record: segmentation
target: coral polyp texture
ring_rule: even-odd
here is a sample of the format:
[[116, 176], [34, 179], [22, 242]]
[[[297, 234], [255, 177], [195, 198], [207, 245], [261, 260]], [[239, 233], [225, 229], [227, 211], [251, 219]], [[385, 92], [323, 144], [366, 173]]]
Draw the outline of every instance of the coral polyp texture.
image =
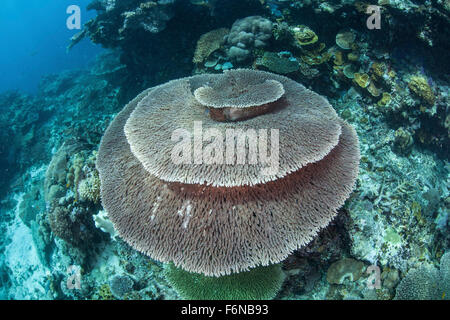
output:
[[217, 277], [208, 277], [194, 273], [190, 273], [174, 266], [172, 263], [165, 266], [165, 275], [168, 281], [177, 291], [183, 299], [192, 300], [248, 300], [271, 299], [275, 297], [281, 286], [285, 277], [279, 264], [256, 268], [249, 271], [216, 278]]
[[[126, 121], [124, 131], [132, 153], [149, 173], [165, 181], [192, 184], [204, 184], [216, 187], [236, 187], [246, 185], [250, 186], [276, 180], [296, 171], [302, 167], [322, 159], [338, 144], [341, 131], [341, 125], [334, 110], [324, 98], [308, 90], [301, 85], [285, 77], [263, 72], [245, 70], [227, 71], [224, 75], [203, 75], [173, 81], [154, 89], [152, 93], [142, 99]], [[205, 129], [212, 127], [220, 132], [221, 137], [227, 137], [227, 130], [242, 130], [250, 135], [248, 129], [257, 131], [269, 128], [280, 130], [279, 139], [279, 170], [272, 172], [262, 172], [269, 165], [261, 161], [240, 163], [236, 160], [234, 165], [223, 163], [198, 164], [192, 159], [194, 163], [176, 164], [171, 160], [174, 147], [171, 137], [174, 130], [194, 127], [195, 122], [200, 122]], [[275, 110], [237, 123], [219, 122], [204, 113], [206, 109], [214, 118], [219, 102], [225, 107], [230, 107], [232, 101], [236, 105], [233, 109], [266, 103], [267, 109]], [[228, 78], [238, 84], [228, 91], [221, 87]], [[272, 97], [264, 96], [268, 82], [274, 88]], [[249, 144], [242, 145], [247, 155], [251, 151]], [[216, 96], [216, 105], [211, 109], [211, 96]], [[203, 142], [203, 149], [207, 149], [207, 142]], [[205, 97], [204, 92], [212, 91]], [[227, 144], [224, 139], [221, 144]], [[287, 92], [280, 97], [283, 91]], [[216, 94], [218, 90], [224, 91]], [[239, 141], [234, 141], [237, 146]]]
[[[119, 235], [133, 247], [159, 261], [170, 262], [187, 271], [212, 276], [222, 276], [280, 262], [296, 249], [305, 245], [324, 227], [328, 225], [353, 189], [358, 172], [359, 156], [358, 138], [353, 128], [338, 117], [326, 99], [290, 79], [266, 72], [242, 69], [219, 75], [206, 74], [175, 80], [144, 91], [126, 106], [115, 118], [103, 136], [97, 158], [97, 167], [100, 176], [102, 202]], [[170, 157], [175, 144], [171, 139], [174, 129], [192, 129], [199, 120], [205, 128], [217, 129], [216, 142], [224, 142], [226, 130], [279, 129], [279, 171], [265, 176], [261, 174], [262, 164], [175, 164]], [[276, 105], [251, 118], [239, 121], [217, 121], [212, 118], [208, 106], [197, 100], [193, 93], [200, 88], [214, 86], [230, 79], [238, 79], [235, 90], [242, 88], [244, 100], [254, 96], [251, 90], [257, 90], [269, 83], [284, 90], [273, 90], [274, 99], [267, 98], [267, 103]], [[219, 94], [218, 99], [225, 101], [234, 101], [233, 91]], [[203, 150], [208, 148], [208, 141], [202, 141]]]
[[247, 59], [251, 56], [251, 52], [256, 48], [265, 47], [272, 36], [272, 29], [273, 25], [271, 21], [260, 16], [250, 16], [234, 22], [230, 31], [226, 38], [228, 47], [228, 56], [232, 59], [238, 62], [241, 62]]

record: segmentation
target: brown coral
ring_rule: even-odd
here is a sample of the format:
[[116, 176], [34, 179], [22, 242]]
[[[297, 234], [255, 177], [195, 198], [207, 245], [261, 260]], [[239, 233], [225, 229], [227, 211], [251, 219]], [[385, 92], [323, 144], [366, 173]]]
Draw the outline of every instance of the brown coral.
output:
[[295, 39], [299, 45], [303, 46], [313, 44], [317, 42], [318, 41], [318, 37], [315, 32], [308, 27], [303, 25], [296, 26], [298, 27], [293, 28], [293, 34]]
[[390, 94], [386, 92], [383, 92], [382, 97], [378, 102], [378, 106], [383, 107], [387, 105], [389, 102], [390, 104], [391, 99], [392, 99]]
[[[102, 181], [101, 190], [103, 204], [121, 237], [135, 248], [162, 262], [172, 262], [186, 270], [216, 276], [247, 270], [258, 265], [266, 265], [279, 262], [294, 250], [308, 243], [320, 229], [329, 223], [352, 190], [357, 175], [359, 158], [358, 140], [355, 131], [337, 116], [326, 100], [295, 82], [284, 77], [260, 71], [242, 71], [258, 75], [262, 81], [275, 80], [283, 85], [286, 94], [277, 101], [283, 107], [244, 121], [226, 123], [214, 121], [204, 113], [205, 107], [196, 101], [192, 91], [218, 80], [224, 75], [201, 75], [173, 81], [145, 91], [125, 107], [110, 125], [102, 139], [96, 164]], [[164, 144], [171, 139], [168, 130], [192, 124], [194, 118], [219, 129], [238, 127], [243, 128], [280, 128], [280, 157], [289, 160], [279, 167], [286, 171], [275, 179], [261, 181], [249, 174], [250, 167], [235, 166], [229, 171], [221, 165], [189, 166], [197, 174], [188, 179], [191, 183], [172, 182], [161, 175], [165, 168], [171, 166], [164, 156], [168, 149]], [[140, 154], [131, 151], [141, 138], [160, 147], [155, 151], [145, 150], [139, 145]], [[183, 181], [190, 171], [182, 167], [173, 178]], [[158, 164], [159, 171], [150, 172], [149, 164]], [[247, 176], [253, 183], [245, 184], [240, 176]], [[219, 185], [227, 181], [229, 186]], [[147, 139], [153, 134], [152, 142]], [[126, 134], [123, 127], [129, 127]], [[292, 170], [285, 170], [290, 164]], [[139, 120], [147, 125], [139, 125]], [[282, 143], [284, 134], [287, 139]], [[138, 134], [147, 130], [146, 134]]]
[[341, 51], [337, 51], [334, 56], [334, 63], [335, 65], [340, 66], [344, 64], [343, 53]]
[[204, 34], [199, 38], [194, 55], [193, 60], [194, 63], [201, 63], [205, 61], [213, 52], [219, 49], [224, 42], [224, 37], [229, 33], [229, 29], [225, 28], [220, 28], [208, 32]]
[[209, 108], [211, 118], [217, 121], [238, 121], [247, 119], [270, 111], [277, 105], [272, 103], [279, 99], [285, 92], [282, 84], [275, 80], [266, 80], [262, 83], [260, 79], [249, 79], [249, 77], [238, 77], [243, 73], [227, 72], [213, 87], [205, 86], [199, 88], [194, 91], [194, 95], [197, 101]]
[[[128, 119], [124, 129], [132, 151], [149, 173], [165, 181], [202, 184], [227, 187], [249, 185], [275, 180], [297, 170], [310, 163], [322, 159], [337, 144], [341, 130], [336, 120], [337, 114], [325, 99], [311, 92], [299, 84], [285, 77], [265, 72], [241, 69], [229, 71], [223, 75], [205, 75], [188, 79], [181, 79], [156, 88], [154, 93], [144, 98]], [[269, 128], [277, 128], [286, 133], [279, 136], [279, 170], [272, 174], [266, 174], [261, 170], [267, 166], [264, 162], [238, 164], [239, 175], [236, 174], [236, 167], [228, 164], [175, 164], [171, 159], [174, 145], [171, 139], [173, 131], [179, 128], [195, 128], [195, 121], [202, 121], [202, 127], [206, 128], [213, 127], [220, 131], [221, 137], [226, 137], [226, 129], [257, 130]], [[277, 88], [276, 81], [282, 84], [286, 94], [270, 108], [278, 110], [275, 117], [270, 113], [233, 124], [228, 122], [218, 123], [215, 119], [205, 115], [205, 100], [199, 103], [190, 90], [196, 92], [197, 87], [194, 82], [201, 80], [199, 87], [211, 86], [215, 88], [221, 86], [220, 84], [234, 81], [240, 84], [242, 91], [232, 86], [229, 92], [224, 90], [228, 98], [216, 96], [223, 101], [216, 106], [230, 106], [233, 102], [242, 107], [251, 98], [255, 98], [253, 104], [258, 105], [270, 100], [265, 94], [267, 81], [273, 85], [274, 100], [282, 94]], [[256, 99], [254, 94], [247, 91], [256, 89], [261, 98]], [[245, 154], [249, 154], [249, 146], [246, 144]], [[243, 86], [243, 81], [249, 85], [246, 90]], [[208, 144], [204, 143], [203, 149]]]
[[422, 100], [431, 106], [434, 105], [435, 99], [435, 97], [433, 91], [425, 78], [420, 76], [413, 76], [408, 83], [408, 86], [411, 91], [415, 94]]
[[263, 105], [277, 101], [285, 92], [282, 84], [278, 81], [270, 79], [264, 79], [259, 76], [254, 76], [254, 72], [240, 72], [226, 71], [223, 76], [214, 81], [212, 86], [206, 85], [199, 88], [194, 91], [195, 98], [203, 105], [214, 108], [224, 108], [228, 107], [239, 108], [246, 108]]

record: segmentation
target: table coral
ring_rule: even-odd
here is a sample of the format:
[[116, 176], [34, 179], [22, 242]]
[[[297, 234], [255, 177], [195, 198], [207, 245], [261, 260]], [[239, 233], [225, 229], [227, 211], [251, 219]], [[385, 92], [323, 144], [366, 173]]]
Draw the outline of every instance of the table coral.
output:
[[[238, 68], [220, 75], [208, 74], [179, 79], [145, 91], [123, 109], [106, 132], [101, 143], [97, 164], [102, 182], [102, 202], [121, 237], [137, 249], [162, 262], [171, 262], [187, 271], [216, 277], [241, 272], [260, 265], [268, 265], [280, 262], [294, 249], [306, 244], [318, 230], [315, 223], [327, 225], [336, 212], [351, 191], [358, 170], [359, 156], [358, 139], [353, 129], [337, 116], [326, 100], [290, 79], [271, 73]], [[170, 161], [174, 142], [163, 138], [175, 128], [192, 125], [199, 119], [221, 131], [231, 126], [237, 129], [249, 125], [261, 129], [278, 122], [296, 134], [280, 137], [280, 166], [275, 175], [261, 176], [259, 167], [264, 164], [246, 164], [238, 174], [233, 166], [218, 162], [214, 167], [186, 165]], [[252, 109], [262, 104], [272, 107], [250, 118], [232, 122], [217, 121], [204, 110], [232, 106], [236, 109]], [[163, 129], [156, 120], [155, 116], [170, 120]], [[214, 241], [197, 241], [204, 236]], [[118, 167], [128, 168], [122, 172], [113, 169]], [[320, 178], [319, 182], [306, 182]], [[202, 249], [196, 249], [200, 242]], [[298, 201], [299, 206], [291, 206]], [[198, 233], [199, 228], [205, 232]]]
[[268, 41], [272, 36], [272, 29], [273, 25], [271, 21], [260, 16], [251, 16], [235, 21], [232, 26], [230, 32], [226, 38], [226, 42], [228, 47], [228, 57], [239, 62], [245, 61], [250, 55], [255, 48], [260, 48], [266, 46]]

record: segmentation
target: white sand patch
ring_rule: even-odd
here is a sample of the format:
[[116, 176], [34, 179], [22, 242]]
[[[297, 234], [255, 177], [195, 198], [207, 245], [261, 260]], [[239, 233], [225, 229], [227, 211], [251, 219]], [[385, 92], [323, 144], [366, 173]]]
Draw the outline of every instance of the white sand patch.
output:
[[13, 299], [45, 299], [48, 297], [46, 288], [48, 283], [47, 278], [48, 271], [40, 262], [32, 239], [31, 230], [27, 227], [23, 223], [17, 215], [18, 208], [22, 200], [23, 193], [14, 197], [18, 202], [16, 208], [16, 217], [12, 224], [8, 227], [7, 236], [11, 241], [6, 247], [4, 261], [11, 271], [10, 278], [13, 284], [9, 292], [9, 296]]

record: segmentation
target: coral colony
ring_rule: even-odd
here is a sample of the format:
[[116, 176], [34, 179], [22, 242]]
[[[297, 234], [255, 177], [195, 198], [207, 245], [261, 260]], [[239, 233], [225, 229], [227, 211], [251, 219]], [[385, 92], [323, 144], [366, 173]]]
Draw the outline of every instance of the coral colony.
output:
[[[270, 1], [258, 0], [198, 1], [171, 0], [139, 1], [94, 0], [88, 8], [96, 13], [67, 44], [72, 54], [83, 37], [106, 48], [87, 68], [43, 76], [35, 96], [16, 91], [0, 93], [0, 180], [0, 298], [5, 299], [395, 299], [449, 299], [450, 269], [449, 193], [450, 98], [448, 47], [450, 24], [448, 0], [425, 5], [411, 1], [378, 1], [379, 12], [361, 1]], [[213, 315], [215, 310], [189, 306], [183, 312]]]
[[[183, 272], [183, 277], [174, 275], [168, 276], [174, 284], [190, 277], [185, 271], [219, 278], [205, 283], [209, 287], [216, 281], [224, 281], [220, 277], [229, 275], [231, 285], [245, 291], [239, 284], [253, 285], [242, 280], [240, 272], [247, 271], [249, 277], [255, 277], [260, 267], [280, 263], [294, 250], [306, 244], [331, 221], [352, 190], [357, 176], [359, 159], [358, 139], [353, 129], [338, 117], [326, 100], [289, 79], [266, 72], [241, 69], [218, 75], [205, 74], [173, 81], [147, 90], [126, 106], [111, 124], [101, 142], [96, 165], [100, 173], [102, 202], [121, 237], [133, 247], [155, 259], [166, 263], [171, 262], [180, 269], [170, 268], [170, 273]], [[261, 174], [261, 163], [245, 163], [238, 167], [224, 163], [215, 164], [201, 163], [171, 163], [169, 154], [174, 142], [167, 139], [172, 129], [191, 123], [196, 119], [201, 119], [223, 132], [228, 128], [261, 128], [270, 125], [279, 127], [282, 131], [279, 148], [280, 168], [271, 174]], [[247, 113], [240, 121], [228, 122], [218, 121], [212, 112], [204, 113], [212, 104], [219, 110], [233, 106], [244, 110], [257, 108], [250, 119]], [[263, 289], [276, 293], [273, 287], [268, 284], [263, 286], [258, 294], [267, 296]], [[267, 271], [260, 281], [273, 281]], [[157, 119], [171, 119], [164, 128]], [[267, 90], [269, 84], [279, 90]], [[191, 296], [184, 283], [185, 295]], [[279, 269], [266, 269], [278, 274]], [[226, 85], [230, 90], [219, 90]], [[235, 91], [244, 93], [236, 96]], [[198, 99], [200, 89], [202, 99]]]

